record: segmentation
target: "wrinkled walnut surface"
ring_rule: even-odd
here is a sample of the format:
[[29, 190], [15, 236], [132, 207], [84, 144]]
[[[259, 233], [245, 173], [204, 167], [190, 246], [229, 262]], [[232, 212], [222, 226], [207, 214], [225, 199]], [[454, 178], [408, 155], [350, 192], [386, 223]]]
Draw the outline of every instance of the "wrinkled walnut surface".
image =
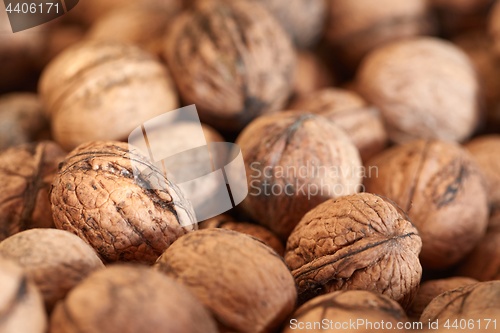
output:
[[378, 292], [397, 301], [405, 307], [410, 304], [417, 291], [420, 281], [422, 270], [418, 257], [422, 244], [416, 228], [411, 223], [401, 210], [378, 196], [367, 193], [360, 193], [325, 202], [313, 209], [305, 215], [289, 237], [286, 246], [285, 260], [293, 275], [298, 286], [299, 298], [304, 301], [318, 295], [338, 290], [356, 290], [360, 289]]
[[[134, 261], [152, 263], [173, 242], [182, 235], [195, 229], [194, 213], [190, 204], [170, 181], [144, 157], [125, 143], [113, 142], [92, 142], [80, 146], [68, 155], [54, 181], [51, 193], [51, 200], [55, 224], [59, 228], [69, 231], [79, 236], [91, 245], [105, 262], [122, 261]], [[139, 165], [145, 168], [145, 173], [134, 176], [134, 168]], [[160, 184], [164, 189], [148, 189]]]
[[30, 229], [16, 234], [0, 242], [0, 255], [16, 262], [24, 269], [27, 275], [36, 285], [42, 294], [47, 311], [51, 311], [56, 302], [64, 298], [67, 292], [75, 286], [91, 272], [104, 266], [94, 250], [80, 238], [68, 232], [55, 229]]
[[367, 162], [368, 168], [375, 167], [377, 172], [366, 178], [364, 184], [367, 192], [376, 193], [395, 201], [408, 215], [419, 231], [423, 244], [420, 259], [424, 267], [439, 269], [449, 267], [464, 257], [480, 240], [484, 235], [488, 221], [488, 212], [487, 195], [483, 177], [472, 157], [461, 147], [453, 143], [434, 140], [418, 140], [386, 150]]
[[243, 154], [249, 188], [249, 193], [241, 206], [250, 216], [285, 240], [302, 216], [318, 204], [328, 199], [359, 192], [361, 164], [357, 149], [342, 129], [326, 119], [312, 114], [292, 113], [288, 112], [258, 118], [243, 130], [237, 140]]
[[420, 138], [431, 139], [440, 139], [452, 141], [462, 141], [468, 138], [478, 126], [480, 113], [479, 102], [479, 85], [475, 70], [466, 54], [459, 48], [448, 42], [434, 38], [421, 37], [392, 43], [378, 49], [366, 57], [357, 75], [357, 80], [361, 94], [379, 109], [385, 122], [389, 137], [393, 142], [400, 143]]
[[215, 323], [201, 303], [182, 285], [158, 272], [148, 267], [125, 265], [112, 265], [105, 269], [92, 274], [70, 292], [64, 301], [60, 302], [56, 307], [51, 318], [51, 326], [50, 333], [78, 333], [82, 332], [91, 333], [134, 333], [138, 332], [151, 333], [167, 332], [174, 333], [213, 333], [217, 332]]
[[58, 165], [63, 159], [66, 154], [59, 146], [52, 142], [45, 141], [40, 143], [30, 143], [10, 148], [0, 152], [0, 241], [20, 231], [38, 227], [53, 227], [53, 222], [48, 195], [52, 181], [56, 174]]
[[294, 51], [288, 37], [274, 17], [257, 2], [238, 0], [199, 0], [192, 10], [186, 12], [173, 22], [169, 33], [165, 40], [164, 54], [185, 104], [196, 104], [201, 120], [219, 129], [239, 130], [254, 118], [262, 114], [277, 111], [282, 108], [291, 91], [295, 65]]
[[160, 257], [155, 265], [156, 268], [186, 285], [202, 302], [210, 310], [217, 321], [221, 332], [272, 332], [294, 309], [297, 295], [293, 278], [281, 258], [270, 248], [252, 237], [233, 231], [222, 229], [206, 229], [191, 233], [179, 239]]

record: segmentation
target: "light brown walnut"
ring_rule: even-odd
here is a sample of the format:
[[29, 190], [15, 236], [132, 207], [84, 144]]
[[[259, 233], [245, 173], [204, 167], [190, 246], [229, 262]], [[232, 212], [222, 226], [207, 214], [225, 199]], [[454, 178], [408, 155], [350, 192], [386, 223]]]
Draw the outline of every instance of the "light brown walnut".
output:
[[[183, 196], [179, 189], [142, 155], [126, 143], [114, 142], [92, 142], [82, 145], [71, 152], [60, 166], [60, 170], [53, 183], [50, 195], [55, 225], [59, 228], [74, 233], [91, 245], [105, 262], [124, 261], [134, 261], [152, 264], [163, 251], [179, 237], [197, 228], [191, 205]], [[139, 174], [138, 164], [145, 169]]]
[[377, 292], [387, 296], [398, 302], [404, 307], [409, 306], [417, 291], [421, 278], [422, 270], [418, 257], [422, 244], [418, 231], [400, 209], [379, 196], [367, 193], [360, 193], [324, 202], [306, 214], [288, 238], [285, 256], [285, 260], [297, 283], [300, 301], [305, 301], [315, 296], [339, 290], [365, 290]]

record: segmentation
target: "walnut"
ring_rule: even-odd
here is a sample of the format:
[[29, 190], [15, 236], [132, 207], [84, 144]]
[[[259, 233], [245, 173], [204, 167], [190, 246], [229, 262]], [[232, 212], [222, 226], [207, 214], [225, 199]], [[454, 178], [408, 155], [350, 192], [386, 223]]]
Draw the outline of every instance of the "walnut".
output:
[[294, 79], [294, 87], [293, 89], [295, 98], [300, 98], [300, 96], [311, 93], [324, 88], [335, 85], [335, 78], [333, 72], [328, 67], [318, 56], [311, 52], [306, 51], [302, 51], [297, 54], [297, 60]]
[[39, 143], [30, 143], [10, 148], [0, 153], [0, 241], [16, 233], [27, 229], [41, 227], [52, 227], [53, 223], [48, 195], [49, 189], [57, 170], [58, 165], [65, 155], [61, 148], [52, 142], [46, 141]]
[[51, 317], [50, 326], [50, 333], [75, 333], [79, 332], [94, 333], [114, 333], [133, 332], [156, 333], [160, 332], [183, 333], [213, 333], [217, 332], [215, 323], [208, 312], [194, 296], [182, 285], [147, 266], [120, 265], [112, 265], [106, 269], [97, 271], [89, 276], [69, 293], [65, 300], [57, 305]]
[[17, 333], [21, 332], [32, 333], [45, 333], [47, 326], [47, 320], [43, 304], [43, 300], [35, 286], [30, 282], [22, 268], [10, 261], [0, 257], [0, 331], [3, 333]]
[[295, 64], [294, 50], [286, 34], [275, 19], [259, 3], [240, 0], [206, 0], [196, 2], [194, 8], [178, 17], [172, 24], [170, 32], [165, 40], [164, 53], [184, 102], [188, 104], [196, 104], [201, 120], [219, 129], [230, 130], [239, 130], [254, 118], [262, 114], [280, 110], [291, 93]]
[[460, 288], [445, 292], [434, 298], [424, 310], [420, 320], [422, 322], [436, 321], [443, 322], [448, 319], [452, 320], [457, 319], [473, 319], [496, 318], [500, 315], [500, 281], [489, 281], [470, 284]]
[[424, 268], [443, 269], [455, 264], [467, 254], [484, 236], [488, 220], [487, 196], [483, 177], [472, 157], [462, 148], [455, 143], [433, 140], [418, 140], [384, 151], [368, 162], [368, 169], [377, 169], [364, 182], [366, 191], [382, 195], [396, 202], [409, 216], [419, 231], [423, 244], [422, 252], [420, 256]]
[[272, 332], [294, 309], [297, 294], [292, 276], [281, 258], [269, 247], [249, 236], [229, 230], [219, 229], [206, 229], [191, 233], [181, 238], [165, 251], [155, 264], [156, 268], [186, 285], [211, 311], [219, 326], [220, 332]]
[[43, 113], [41, 103], [36, 94], [28, 93], [13, 93], [0, 97], [0, 150], [13, 146], [34, 141], [41, 137], [46, 136], [49, 131], [48, 122]]
[[295, 226], [306, 212], [320, 203], [329, 199], [358, 192], [360, 188], [361, 166], [358, 151], [346, 134], [338, 126], [322, 117], [314, 115], [287, 112], [258, 118], [243, 130], [237, 140], [244, 158], [249, 189], [248, 197], [242, 202], [242, 207], [250, 216], [285, 240]]
[[323, 202], [305, 215], [289, 237], [286, 246], [285, 260], [291, 271], [298, 286], [299, 298], [303, 301], [318, 295], [338, 290], [357, 290], [361, 289], [380, 293], [397, 301], [405, 307], [409, 305], [416, 293], [420, 282], [422, 271], [418, 257], [422, 244], [417, 230], [402, 211], [391, 203], [380, 197], [369, 193], [361, 193]]
[[426, 306], [436, 297], [442, 293], [465, 286], [471, 284], [479, 282], [474, 279], [466, 277], [457, 276], [448, 278], [433, 280], [426, 281], [421, 284], [417, 293], [408, 311], [408, 315], [413, 319], [418, 320]]
[[16, 234], [0, 242], [0, 255], [16, 262], [24, 269], [27, 275], [36, 285], [42, 294], [47, 311], [51, 311], [56, 302], [64, 298], [66, 293], [70, 290], [92, 271], [104, 267], [94, 250], [77, 236], [65, 231], [54, 229], [30, 229]]
[[497, 1], [492, 10], [490, 15], [489, 20], [488, 30], [493, 40], [494, 45], [494, 49], [498, 57], [499, 56], [500, 58], [500, 3]]
[[[348, 291], [337, 291], [316, 297], [301, 306], [291, 317], [289, 323], [282, 333], [303, 332], [313, 333], [326, 332], [344, 332], [349, 331], [349, 323], [353, 321], [360, 324], [354, 332], [371, 332], [376, 331], [368, 326], [362, 327], [361, 320], [368, 322], [381, 324], [383, 321], [386, 327], [390, 325], [395, 328], [398, 323], [406, 322], [407, 318], [404, 311], [398, 303], [386, 296], [363, 290], [352, 290]], [[315, 323], [321, 323], [323, 326], [318, 327]]]
[[325, 34], [328, 41], [335, 49], [338, 55], [351, 67], [355, 67], [366, 54], [376, 48], [391, 41], [398, 40], [418, 35], [426, 34], [433, 31], [428, 19], [429, 13], [427, 0], [408, 0], [404, 1], [394, 0], [373, 1], [369, 0], [329, 0], [329, 17]]
[[311, 93], [300, 98], [289, 107], [298, 110], [302, 110], [320, 115], [334, 122], [348, 134], [354, 144], [358, 149], [362, 160], [365, 161], [377, 153], [384, 149], [387, 143], [387, 134], [385, 128], [378, 110], [370, 106], [357, 93], [346, 90], [334, 88], [330, 88]]
[[61, 53], [44, 69], [39, 85], [40, 95], [45, 107], [51, 115], [52, 133], [56, 141], [69, 151], [84, 142], [95, 140], [124, 140], [136, 126], [156, 116], [177, 108], [177, 96], [166, 68], [149, 54], [134, 46], [111, 42], [87, 41], [72, 46]]
[[270, 231], [262, 226], [250, 223], [234, 221], [230, 216], [223, 214], [202, 222], [200, 225], [200, 229], [219, 228], [231, 230], [245, 234], [253, 237], [261, 241], [270, 247], [277, 252], [280, 256], [284, 256], [284, 247], [282, 242]]
[[445, 41], [431, 38], [418, 38], [392, 43], [378, 49], [369, 55], [362, 64], [357, 77], [360, 91], [367, 100], [379, 108], [384, 119], [390, 140], [400, 143], [420, 138], [462, 141], [468, 138], [478, 126], [480, 113], [479, 104], [479, 87], [474, 68], [465, 53], [452, 44]]
[[[80, 146], [69, 154], [62, 164], [53, 184], [50, 195], [55, 224], [58, 228], [69, 231], [79, 236], [93, 247], [105, 262], [124, 261], [133, 261], [151, 263], [176, 239], [196, 228], [194, 216], [191, 205], [168, 179], [142, 155], [138, 154], [136, 150], [124, 143], [116, 142], [92, 142]], [[139, 163], [146, 170], [140, 174], [136, 168]]]

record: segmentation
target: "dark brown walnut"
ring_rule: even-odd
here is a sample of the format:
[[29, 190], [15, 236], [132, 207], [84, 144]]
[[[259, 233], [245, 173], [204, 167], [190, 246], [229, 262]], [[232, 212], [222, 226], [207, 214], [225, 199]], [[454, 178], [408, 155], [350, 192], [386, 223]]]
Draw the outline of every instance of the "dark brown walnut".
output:
[[462, 50], [450, 43], [439, 39], [422, 37], [393, 43], [377, 49], [366, 58], [358, 72], [357, 79], [360, 91], [365, 98], [380, 109], [390, 138], [393, 142], [400, 143], [420, 138], [456, 141], [465, 141], [476, 129], [480, 118], [479, 97], [479, 85], [475, 70], [466, 54]]
[[50, 195], [55, 225], [59, 228], [74, 233], [91, 245], [105, 262], [130, 261], [153, 263], [164, 250], [179, 237], [195, 229], [196, 223], [191, 205], [183, 196], [176, 186], [172, 183], [139, 152], [125, 143], [115, 142], [91, 142], [81, 145], [70, 153], [61, 165], [53, 183]]
[[271, 230], [284, 241], [305, 213], [323, 201], [345, 195], [356, 193], [360, 190], [360, 179], [363, 175], [358, 150], [341, 128], [324, 118], [316, 115], [287, 112], [258, 118], [243, 130], [237, 140], [244, 158], [249, 191], [248, 195], [242, 203], [242, 208], [257, 221]]
[[44, 115], [41, 103], [36, 94], [28, 93], [11, 93], [0, 97], [0, 151], [9, 147], [35, 141], [40, 138], [46, 136], [50, 133], [48, 121]]
[[492, 10], [489, 19], [488, 30], [491, 37], [493, 39], [494, 49], [498, 57], [500, 57], [500, 3], [497, 1]]
[[184, 236], [174, 243], [158, 260], [155, 267], [188, 287], [212, 313], [218, 324], [220, 332], [273, 332], [293, 310], [295, 306], [297, 294], [293, 278], [281, 258], [270, 248], [252, 237], [234, 231], [215, 228], [197, 231]]
[[482, 319], [487, 318], [494, 319], [499, 317], [500, 313], [500, 281], [491, 281], [487, 282], [481, 282], [469, 285], [443, 293], [438, 296], [431, 301], [422, 314], [420, 321], [425, 323], [438, 320], [443, 323], [449, 318], [451, 323], [455, 319]]
[[230, 216], [223, 214], [202, 222], [200, 225], [201, 230], [202, 229], [219, 228], [231, 230], [245, 234], [253, 237], [261, 241], [270, 247], [277, 252], [280, 256], [284, 256], [284, 246], [280, 239], [276, 236], [270, 231], [264, 227], [259, 225], [254, 224], [245, 222], [238, 222], [231, 218]]
[[64, 50], [44, 69], [39, 84], [40, 96], [48, 112], [51, 116], [52, 133], [55, 140], [68, 150], [72, 149], [82, 143], [94, 140], [125, 140], [132, 130], [145, 121], [178, 107], [177, 95], [166, 67], [148, 53], [135, 46], [107, 41], [84, 41]]
[[329, 5], [328, 20], [325, 33], [327, 41], [332, 45], [344, 62], [354, 68], [365, 55], [375, 48], [392, 41], [399, 40], [414, 36], [430, 33], [433, 30], [428, 18], [429, 14], [429, 8], [426, 0], [409, 0], [405, 1], [393, 0], [374, 1], [368, 0], [353, 1], [349, 0], [328, 0]]
[[299, 299], [305, 301], [315, 296], [339, 290], [365, 290], [377, 292], [395, 300], [405, 307], [409, 306], [417, 291], [421, 278], [422, 270], [418, 257], [422, 244], [418, 231], [400, 209], [381, 197], [368, 193], [360, 193], [325, 202], [313, 209], [305, 215], [289, 237], [286, 246], [285, 260], [298, 285]]
[[320, 115], [332, 121], [345, 131], [359, 151], [361, 159], [365, 161], [385, 148], [388, 138], [382, 119], [377, 109], [367, 104], [365, 100], [356, 93], [346, 90], [334, 88], [328, 88], [311, 93], [303, 96], [297, 100], [290, 107], [290, 109], [301, 110]]
[[420, 258], [424, 268], [443, 269], [455, 264], [467, 254], [478, 243], [485, 233], [488, 220], [488, 210], [487, 195], [483, 177], [477, 165], [470, 155], [457, 144], [434, 140], [418, 140], [383, 151], [367, 163], [367, 168], [377, 170], [365, 179], [364, 185], [367, 192], [380, 194], [396, 202], [408, 215], [419, 231], [423, 244]]
[[424, 309], [435, 297], [445, 292], [478, 282], [477, 280], [467, 277], [457, 276], [448, 278], [426, 281], [421, 284], [413, 302], [407, 312], [409, 317], [417, 322], [421, 316]]
[[45, 307], [48, 312], [52, 310], [56, 302], [64, 298], [67, 293], [91, 272], [105, 267], [93, 249], [80, 238], [68, 232], [55, 229], [30, 229], [16, 234], [0, 242], [0, 255], [17, 263], [25, 270], [26, 274], [35, 284], [41, 293], [45, 303]]
[[301, 48], [307, 48], [313, 46], [320, 36], [325, 22], [327, 5], [325, 0], [317, 0], [313, 1], [307, 0], [294, 0], [290, 1], [284, 0], [254, 0], [260, 3], [269, 10], [291, 37], [295, 45]]
[[21, 267], [10, 261], [0, 257], [0, 331], [3, 333], [18, 333], [22, 332], [29, 333], [45, 333], [47, 328], [47, 320], [42, 298], [39, 293], [36, 287], [31, 283]]
[[58, 165], [63, 159], [66, 154], [59, 146], [52, 142], [46, 141], [38, 143], [30, 143], [10, 148], [0, 153], [0, 241], [18, 232], [28, 229], [42, 227], [54, 227], [48, 194], [51, 184], [57, 172]]
[[[337, 291], [316, 297], [299, 307], [291, 317], [282, 333], [303, 332], [312, 333], [327, 332], [374, 332], [373, 325], [370, 329], [369, 323], [385, 323], [382, 329], [376, 329], [377, 332], [382, 331], [390, 325], [394, 329], [390, 332], [399, 332], [396, 330], [398, 323], [407, 322], [407, 318], [403, 309], [398, 303], [386, 296], [363, 290], [353, 290], [349, 291]], [[355, 329], [350, 326], [350, 321], [360, 325]], [[362, 319], [367, 325], [360, 324]], [[319, 328], [317, 323], [323, 324]]]
[[291, 93], [295, 66], [295, 54], [288, 37], [274, 17], [257, 2], [240, 0], [206, 0], [196, 2], [194, 7], [180, 16], [171, 25], [170, 32], [166, 38], [163, 53], [168, 63], [185, 104], [196, 104], [201, 120], [219, 129], [230, 130], [238, 130], [259, 115], [280, 110]]
[[303, 95], [334, 85], [335, 79], [333, 72], [318, 56], [311, 52], [303, 50], [297, 54], [297, 60], [294, 79], [294, 86], [293, 90], [295, 99]]
[[155, 333], [161, 332], [182, 333], [213, 333], [217, 332], [215, 323], [208, 312], [198, 300], [181, 284], [148, 267], [125, 265], [112, 265], [105, 269], [92, 274], [70, 292], [64, 301], [58, 303], [51, 317], [50, 324], [50, 333], [77, 333], [81, 332], [92, 333], [130, 333], [134, 332]]

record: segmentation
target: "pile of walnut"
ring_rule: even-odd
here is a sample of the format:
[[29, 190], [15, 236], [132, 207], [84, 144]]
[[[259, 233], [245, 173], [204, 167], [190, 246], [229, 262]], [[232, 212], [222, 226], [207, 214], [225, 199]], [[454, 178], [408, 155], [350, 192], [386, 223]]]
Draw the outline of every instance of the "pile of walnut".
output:
[[[500, 325], [500, 0], [181, 0], [111, 1], [85, 0], [63, 17], [29, 31], [11, 34], [2, 8], [0, 25], [0, 333], [31, 333], [238, 332], [245, 333], [417, 331], [497, 332]], [[234, 141], [242, 150], [249, 194], [239, 206], [203, 222], [197, 220], [195, 205], [164, 168], [127, 142], [129, 134], [148, 120], [191, 103], [196, 105], [207, 142]], [[175, 133], [196, 133], [197, 128], [182, 124], [170, 131], [154, 130], [155, 140], [175, 148], [185, 143]], [[213, 201], [211, 183], [199, 182], [204, 206]]]

